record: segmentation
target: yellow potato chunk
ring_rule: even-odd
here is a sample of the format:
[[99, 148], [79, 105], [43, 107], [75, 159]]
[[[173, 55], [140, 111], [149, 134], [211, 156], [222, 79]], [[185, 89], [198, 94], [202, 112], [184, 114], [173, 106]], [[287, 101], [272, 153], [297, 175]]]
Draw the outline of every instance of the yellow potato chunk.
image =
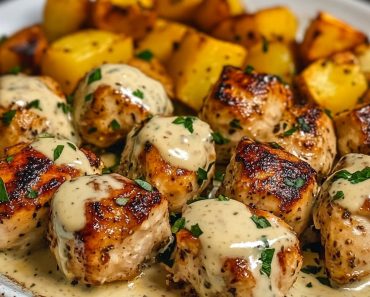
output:
[[312, 22], [307, 29], [301, 47], [302, 56], [308, 63], [318, 59], [327, 57], [335, 53], [348, 50], [366, 41], [366, 35], [344, 22], [325, 12], [321, 12]]
[[97, 30], [84, 30], [64, 37], [56, 41], [49, 47], [42, 60], [42, 73], [50, 76], [60, 83], [65, 93], [70, 94], [73, 92], [79, 80], [89, 71], [93, 68], [105, 63], [125, 63], [133, 56], [133, 44], [131, 38], [109, 32]]
[[170, 20], [177, 21], [191, 21], [198, 6], [204, 1], [202, 0], [176, 0], [178, 1], [170, 0], [156, 0], [156, 8], [159, 16]]
[[297, 80], [299, 88], [304, 95], [315, 101], [319, 104], [335, 113], [354, 108], [358, 100], [365, 92], [367, 88], [367, 82], [365, 76], [361, 71], [356, 57], [350, 52], [335, 54], [332, 58], [318, 60], [307, 67], [300, 75]]
[[173, 55], [170, 61], [168, 68], [170, 74], [174, 80], [175, 86], [175, 97], [195, 110], [199, 110], [202, 105], [204, 99], [211, 87], [217, 80], [221, 72], [224, 65], [230, 65], [239, 67], [243, 65], [247, 52], [243, 47], [233, 44], [217, 40], [204, 34], [194, 31], [188, 31], [184, 37], [178, 48]]

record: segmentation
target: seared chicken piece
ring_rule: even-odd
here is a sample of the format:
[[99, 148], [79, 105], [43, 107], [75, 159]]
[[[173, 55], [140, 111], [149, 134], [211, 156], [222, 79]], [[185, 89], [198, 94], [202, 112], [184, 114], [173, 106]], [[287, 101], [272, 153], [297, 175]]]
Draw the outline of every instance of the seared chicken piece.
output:
[[149, 260], [162, 245], [167, 243], [171, 235], [167, 201], [160, 193], [149, 184], [141, 180], [132, 181], [117, 174], [97, 176], [85, 176], [63, 184], [53, 198], [51, 208], [51, 219], [49, 225], [48, 236], [52, 253], [56, 256], [58, 265], [67, 278], [76, 280], [83, 283], [96, 285], [117, 280], [130, 280], [139, 274], [145, 260]]
[[131, 178], [136, 178], [143, 177], [155, 186], [169, 201], [169, 207], [171, 211], [180, 211], [184, 204], [188, 201], [201, 194], [208, 185], [214, 174], [214, 164], [216, 159], [216, 155], [212, 136], [212, 132], [208, 124], [194, 117], [154, 117], [140, 126], [133, 129], [127, 137], [127, 143], [122, 156], [120, 170], [122, 174]]
[[315, 206], [314, 215], [314, 222], [317, 229], [320, 229], [321, 235], [321, 240], [325, 250], [325, 266], [330, 279], [340, 285], [368, 279], [370, 275], [370, 261], [369, 257], [370, 245], [370, 156], [359, 154], [348, 154], [341, 159], [335, 168], [334, 172], [325, 182], [322, 187], [318, 202]]
[[335, 116], [334, 121], [336, 129], [338, 140], [338, 150], [341, 156], [350, 153], [357, 153], [370, 154], [370, 104], [366, 104], [358, 107], [350, 111], [346, 111]]
[[216, 142], [216, 147], [218, 162], [224, 163], [228, 163], [234, 148], [243, 136], [262, 141], [269, 141], [272, 136], [272, 132], [274, 128], [279, 122], [285, 110], [292, 105], [292, 94], [289, 87], [280, 82], [277, 77], [264, 74], [252, 73], [248, 74], [237, 68], [230, 66], [226, 66], [223, 70], [219, 79], [213, 88], [209, 96], [206, 98], [200, 113], [200, 118], [210, 124], [211, 128], [221, 136]]
[[53, 138], [42, 138], [30, 144], [19, 144], [6, 149], [6, 158], [0, 161], [0, 250], [22, 247], [27, 247], [38, 243], [46, 232], [50, 201], [55, 191], [66, 181], [81, 175], [99, 173], [101, 165], [100, 160], [91, 152], [84, 150], [79, 150], [73, 143]]
[[317, 190], [316, 173], [308, 164], [289, 153], [275, 143], [268, 143], [264, 144], [258, 143], [244, 137], [238, 145], [229, 165], [228, 165], [223, 183], [220, 189], [220, 193], [238, 200], [251, 207], [271, 212], [284, 220], [299, 234], [304, 231], [310, 220], [314, 201]]
[[280, 123], [274, 129], [275, 138], [271, 141], [275, 141], [289, 152], [310, 164], [317, 172], [320, 177], [326, 176], [331, 170], [336, 154], [336, 137], [332, 121], [328, 115], [323, 110], [316, 106], [306, 105], [304, 106], [296, 106], [289, 109], [283, 116]]
[[183, 214], [185, 229], [180, 230], [176, 235], [176, 244], [173, 268], [169, 270], [173, 273], [173, 281], [185, 281], [193, 287], [200, 297], [250, 297], [254, 296], [281, 297], [286, 294], [295, 281], [302, 264], [302, 258], [297, 237], [288, 225], [270, 213], [258, 210], [253, 211], [243, 204], [235, 200], [219, 201], [217, 198], [195, 202], [187, 206]]
[[68, 105], [59, 85], [55, 81], [48, 77], [34, 77], [22, 75], [5, 75], [0, 77], [0, 114], [1, 118], [0, 125], [0, 131], [1, 135], [0, 142], [0, 156], [5, 147], [11, 146], [21, 142], [28, 142], [33, 140], [39, 133], [46, 133], [68, 139], [78, 144], [79, 140], [72, 123]]
[[166, 94], [165, 90], [161, 83], [148, 77], [139, 70], [133, 67], [127, 65], [105, 64], [98, 68], [92, 70], [80, 83], [76, 91], [74, 99], [74, 114], [77, 127], [84, 140], [99, 147], [105, 148], [124, 138], [133, 127], [133, 126], [154, 115], [171, 115], [173, 111], [172, 103]]

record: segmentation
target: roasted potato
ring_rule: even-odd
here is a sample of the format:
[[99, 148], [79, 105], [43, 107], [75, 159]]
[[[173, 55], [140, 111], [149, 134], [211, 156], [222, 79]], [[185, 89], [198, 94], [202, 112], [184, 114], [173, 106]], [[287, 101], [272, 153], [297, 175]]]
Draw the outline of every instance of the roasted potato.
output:
[[295, 40], [298, 23], [294, 14], [286, 7], [274, 7], [261, 10], [253, 14], [244, 14], [229, 18], [216, 25], [211, 34], [215, 37], [240, 44], [246, 47], [249, 47], [261, 41], [276, 41], [290, 42]]
[[48, 45], [45, 35], [40, 26], [36, 25], [21, 30], [8, 38], [0, 44], [0, 73], [5, 73], [17, 68], [26, 73], [31, 73], [35, 74], [39, 72], [41, 60]]
[[166, 64], [170, 58], [185, 34], [189, 27], [179, 23], [158, 19], [155, 24], [154, 28], [141, 40], [138, 43], [136, 52], [139, 53], [148, 50], [157, 58], [163, 63]]
[[42, 73], [51, 76], [60, 83], [65, 93], [70, 94], [73, 92], [79, 80], [91, 69], [104, 63], [123, 63], [128, 61], [132, 56], [133, 51], [132, 38], [104, 31], [96, 30], [84, 30], [64, 37], [56, 41], [49, 47], [42, 60]]
[[53, 41], [63, 36], [74, 32], [81, 28], [82, 24], [87, 20], [89, 7], [89, 0], [47, 0], [44, 9], [43, 28], [47, 37], [49, 41]]
[[151, 30], [155, 23], [156, 17], [156, 13], [153, 9], [152, 1], [130, 0], [97, 0], [92, 4], [91, 16], [93, 25], [99, 29], [120, 33], [133, 37], [135, 39], [141, 39], [147, 32]]
[[188, 31], [172, 57], [169, 63], [168, 69], [171, 76], [173, 77], [175, 85], [175, 97], [195, 110], [199, 110], [206, 95], [210, 88], [217, 80], [221, 72], [224, 65], [241, 66], [245, 59], [247, 52], [245, 49], [238, 45], [233, 44], [217, 40], [204, 34], [194, 31]]
[[360, 68], [361, 70], [365, 75], [369, 83], [370, 83], [370, 44], [363, 44], [355, 48], [354, 52], [359, 62]]
[[198, 7], [204, 0], [182, 0], [178, 1], [170, 0], [156, 0], [156, 9], [159, 16], [171, 20], [176, 21], [187, 22], [191, 21]]
[[359, 31], [348, 24], [325, 12], [320, 12], [307, 29], [301, 47], [302, 56], [306, 62], [311, 62], [321, 58], [324, 58], [339, 52], [349, 50], [362, 43], [367, 39], [365, 34]]
[[256, 72], [265, 73], [276, 75], [286, 82], [291, 83], [294, 75], [296, 71], [296, 67], [294, 51], [294, 45], [280, 42], [260, 42], [250, 48], [248, 54], [245, 64], [246, 68], [251, 65]]
[[300, 91], [307, 98], [316, 102], [322, 106], [330, 110], [334, 113], [340, 112], [354, 107], [359, 99], [365, 92], [367, 88], [367, 83], [365, 75], [361, 71], [357, 58], [351, 52], [345, 52], [337, 54], [330, 58], [318, 60], [310, 65], [301, 73], [297, 79], [297, 84]]

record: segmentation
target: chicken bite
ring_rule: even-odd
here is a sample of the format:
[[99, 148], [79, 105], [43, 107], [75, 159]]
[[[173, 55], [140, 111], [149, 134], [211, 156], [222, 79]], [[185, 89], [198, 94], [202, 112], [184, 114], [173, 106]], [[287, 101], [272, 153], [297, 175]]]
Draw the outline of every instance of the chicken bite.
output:
[[63, 184], [54, 196], [51, 207], [51, 217], [48, 232], [51, 250], [54, 255], [61, 270], [67, 278], [84, 283], [97, 285], [118, 280], [131, 280], [139, 274], [145, 261], [151, 259], [157, 250], [167, 243], [171, 235], [167, 201], [160, 193], [149, 184], [142, 180], [133, 181], [117, 174], [109, 174], [109, 175], [81, 177]]
[[223, 200], [213, 199], [203, 200], [192, 203], [185, 208], [182, 219], [184, 227], [176, 235], [176, 245], [174, 257], [174, 264], [170, 271], [175, 282], [184, 281], [190, 284], [200, 297], [228, 296], [233, 297], [271, 296], [283, 297], [295, 281], [302, 264], [302, 258], [297, 237], [288, 225], [273, 215], [259, 210], [253, 211], [243, 204], [235, 200], [226, 200], [223, 196]]
[[164, 88], [161, 83], [147, 76], [137, 69], [128, 65], [110, 64], [105, 64], [98, 68], [93, 69], [78, 85], [74, 98], [74, 115], [77, 127], [83, 139], [87, 142], [102, 148], [108, 147], [119, 140], [124, 139], [133, 126], [154, 115], [171, 115], [173, 111], [173, 107], [171, 101], [168, 97]]
[[5, 75], [0, 77], [0, 116], [1, 114], [0, 129], [1, 134], [0, 143], [0, 156], [5, 148], [21, 142], [28, 142], [34, 140], [36, 136], [42, 133], [47, 133], [62, 138], [69, 139], [74, 143], [79, 144], [80, 140], [72, 124], [69, 105], [68, 105], [59, 85], [53, 79], [43, 76], [42, 77], [19, 75]]
[[123, 175], [133, 178], [143, 177], [158, 188], [158, 190], [169, 200], [169, 207], [171, 211], [179, 212], [186, 202], [201, 194], [211, 180], [214, 174], [214, 164], [216, 159], [216, 155], [212, 136], [212, 132], [208, 124], [195, 117], [188, 116], [184, 117], [154, 117], [131, 131], [127, 138], [127, 143], [124, 151], [122, 155], [120, 171]]
[[343, 285], [363, 280], [367, 280], [370, 275], [370, 262], [369, 258], [370, 242], [370, 156], [359, 154], [348, 154], [341, 158], [334, 170], [332, 175], [326, 180], [321, 189], [321, 192], [314, 210], [314, 219], [315, 227], [320, 230], [322, 243], [325, 251], [325, 265], [329, 278], [337, 284]]
[[30, 144], [22, 143], [6, 149], [6, 157], [0, 161], [0, 250], [15, 248], [26, 248], [39, 244], [46, 232], [50, 200], [57, 189], [66, 181], [81, 175], [99, 173], [101, 172], [101, 162], [92, 152], [78, 149], [74, 143], [53, 138], [42, 138]]
[[220, 193], [234, 198], [253, 208], [260, 209], [271, 212], [282, 219], [287, 223], [299, 234], [304, 231], [310, 220], [317, 190], [316, 173], [309, 164], [299, 159], [286, 151], [275, 143], [268, 143], [264, 144], [256, 142], [244, 137], [239, 143], [226, 170], [225, 178], [220, 189]]

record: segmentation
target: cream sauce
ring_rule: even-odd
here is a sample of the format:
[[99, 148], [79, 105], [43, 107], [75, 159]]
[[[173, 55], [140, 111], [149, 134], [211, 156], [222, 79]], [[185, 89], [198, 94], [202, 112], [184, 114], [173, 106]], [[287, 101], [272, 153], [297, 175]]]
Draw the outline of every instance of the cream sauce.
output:
[[181, 124], [176, 124], [172, 122], [178, 117], [154, 117], [142, 127], [138, 134], [136, 130], [131, 131], [127, 138], [127, 145], [123, 154], [123, 159], [128, 159], [134, 163], [133, 170], [135, 170], [135, 161], [137, 161], [144, 148], [144, 145], [148, 142], [157, 148], [162, 158], [170, 164], [174, 166], [192, 171], [197, 171], [199, 167], [207, 170], [210, 164], [214, 162], [216, 157], [215, 150], [211, 135], [212, 131], [207, 123], [195, 118], [193, 122], [193, 134]]
[[[344, 199], [336, 199], [335, 203], [339, 204], [342, 207], [354, 213], [359, 211], [364, 204], [366, 200], [370, 199], [370, 179], [354, 184], [347, 180], [342, 178], [335, 181], [331, 183], [331, 177], [326, 182], [323, 187], [325, 187], [331, 184], [328, 189], [330, 197], [334, 197], [338, 191], [342, 191], [344, 195]], [[337, 166], [333, 175], [337, 172], [341, 170], [346, 170], [351, 173], [362, 170], [367, 167], [370, 167], [370, 156], [365, 155], [361, 154], [349, 154], [343, 157], [342, 157]]]
[[[192, 225], [198, 224], [203, 233], [199, 237], [202, 248], [202, 262], [207, 272], [212, 287], [207, 289], [203, 286], [198, 287], [202, 292], [201, 296], [206, 296], [206, 292], [215, 294], [225, 290], [225, 284], [220, 272], [226, 258], [242, 258], [248, 261], [250, 269], [256, 281], [256, 285], [253, 291], [253, 296], [283, 296], [278, 287], [278, 276], [280, 272], [277, 253], [283, 247], [288, 247], [297, 244], [298, 240], [293, 232], [288, 229], [281, 226], [275, 218], [268, 219], [272, 226], [262, 229], [258, 229], [251, 218], [252, 214], [248, 208], [243, 204], [235, 200], [223, 201], [219, 201], [215, 199], [199, 201], [191, 204], [186, 207], [183, 214], [186, 220], [185, 227], [190, 230]], [[262, 263], [260, 259], [262, 251], [267, 248], [266, 243], [261, 239], [267, 239], [269, 248], [274, 248], [275, 250], [271, 265], [271, 273], [270, 277], [260, 273]]]
[[[105, 64], [100, 67], [101, 73], [101, 79], [88, 84], [88, 77], [95, 69], [88, 74], [84, 80], [82, 80], [77, 89], [74, 100], [74, 113], [76, 122], [80, 121], [81, 117], [92, 102], [85, 100], [86, 95], [94, 93], [98, 88], [100, 86], [105, 85], [109, 86], [118, 92], [126, 96], [134, 104], [141, 106], [152, 114], [170, 115], [173, 111], [173, 107], [171, 101], [168, 97], [164, 88], [161, 83], [147, 76], [137, 69], [128, 65], [116, 64]], [[142, 98], [141, 98], [133, 94], [138, 91], [142, 93]]]
[[58, 103], [62, 104], [66, 104], [66, 100], [53, 92], [40, 78], [21, 75], [5, 75], [0, 77], [0, 105], [7, 109], [16, 107], [25, 108], [28, 104], [35, 100], [39, 100], [39, 108], [34, 107], [30, 109], [33, 112], [46, 119], [47, 131], [43, 131], [59, 137], [69, 139], [78, 143], [80, 140], [73, 127], [70, 113], [64, 113], [62, 108], [58, 107]]

